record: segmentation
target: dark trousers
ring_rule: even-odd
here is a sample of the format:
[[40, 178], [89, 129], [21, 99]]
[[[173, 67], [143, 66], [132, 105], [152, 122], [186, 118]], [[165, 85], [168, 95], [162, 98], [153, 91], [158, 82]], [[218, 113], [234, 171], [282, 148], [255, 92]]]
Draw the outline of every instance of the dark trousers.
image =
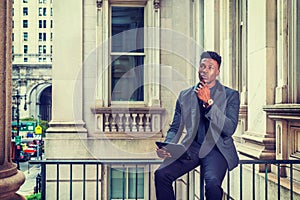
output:
[[182, 156], [176, 160], [169, 158], [164, 160], [160, 167], [155, 171], [155, 182], [156, 194], [157, 200], [176, 200], [172, 185], [175, 180], [200, 165], [201, 165], [202, 174], [204, 175], [205, 185], [205, 192], [206, 200], [221, 200], [223, 195], [223, 191], [221, 187], [223, 180], [227, 170], [227, 162], [223, 156], [215, 146], [204, 158], [199, 158], [199, 146], [193, 143], [189, 149], [190, 158], [188, 159]]

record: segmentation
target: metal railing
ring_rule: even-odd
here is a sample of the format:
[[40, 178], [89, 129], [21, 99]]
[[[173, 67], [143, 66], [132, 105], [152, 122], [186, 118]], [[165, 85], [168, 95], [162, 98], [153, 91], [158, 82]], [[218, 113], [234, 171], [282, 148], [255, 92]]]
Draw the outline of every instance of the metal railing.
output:
[[[31, 164], [41, 164], [41, 193], [42, 199], [46, 199], [46, 185], [47, 181], [56, 184], [52, 199], [60, 199], [60, 184], [64, 183], [68, 183], [69, 189], [68, 193], [69, 193], [68, 199], [73, 199], [73, 185], [76, 181], [82, 183], [81, 199], [86, 199], [87, 191], [87, 182], [95, 182], [95, 199], [113, 199], [111, 191], [106, 194], [100, 194], [99, 188], [103, 189], [112, 187], [111, 180], [111, 176], [105, 187], [98, 184], [104, 185], [103, 175], [110, 176], [113, 174], [109, 174], [107, 169], [118, 166], [125, 169], [127, 167], [137, 168], [143, 166], [148, 177], [148, 186], [143, 185], [145, 191], [148, 191], [143, 198], [138, 198], [138, 181], [137, 179], [138, 175], [135, 176], [135, 199], [155, 199], [153, 180], [153, 170], [161, 164], [162, 160], [32, 160]], [[300, 169], [300, 160], [240, 160], [239, 165], [234, 171], [227, 173], [227, 177], [225, 183], [228, 187], [224, 191], [227, 200], [232, 199], [231, 193], [232, 185], [231, 180], [234, 174], [238, 174], [239, 184], [239, 191], [234, 194], [235, 198], [242, 200], [245, 194], [249, 197], [246, 199], [262, 199], [257, 197], [257, 193], [261, 190], [263, 190], [265, 200], [270, 199], [268, 188], [271, 183], [275, 183], [277, 186], [277, 199], [281, 200], [281, 192], [282, 182], [285, 182], [285, 186], [289, 188], [289, 199], [293, 200], [295, 194], [299, 195], [299, 191], [295, 193], [294, 186], [296, 183], [294, 176], [294, 171], [300, 172], [295, 167], [296, 164]], [[189, 176], [186, 180], [179, 179], [179, 181], [185, 182], [186, 190], [185, 199], [204, 199], [204, 181], [199, 170], [196, 169], [187, 175]], [[81, 166], [82, 174], [80, 181], [74, 179], [74, 170], [76, 166]], [[87, 166], [95, 166], [95, 174], [93, 179], [89, 179], [87, 176]], [[69, 172], [69, 178], [65, 179], [61, 177], [61, 166], [68, 166]], [[56, 171], [56, 177], [47, 178], [47, 167], [54, 166], [52, 170]], [[262, 188], [260, 183], [258, 188], [257, 184], [257, 176], [258, 176], [264, 179], [264, 188]], [[251, 171], [252, 177], [245, 180], [244, 173], [245, 170]], [[190, 188], [195, 186], [194, 182], [197, 178], [199, 182], [198, 188]], [[175, 192], [177, 192], [176, 182], [175, 184]], [[123, 189], [129, 186], [124, 185], [123, 183]], [[124, 195], [122, 199], [128, 199]], [[270, 171], [275, 168], [274, 172]], [[247, 187], [247, 191], [243, 189]], [[193, 195], [190, 191], [194, 191]], [[274, 181], [274, 176], [277, 177]], [[274, 192], [274, 187], [271, 191]], [[192, 176], [191, 180], [189, 177]], [[286, 184], [288, 182], [288, 187]]]

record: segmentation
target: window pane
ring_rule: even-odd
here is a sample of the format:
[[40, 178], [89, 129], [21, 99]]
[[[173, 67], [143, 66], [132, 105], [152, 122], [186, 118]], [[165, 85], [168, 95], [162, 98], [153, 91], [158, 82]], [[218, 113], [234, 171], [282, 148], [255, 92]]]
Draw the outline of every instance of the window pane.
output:
[[28, 15], [28, 9], [29, 8], [25, 7], [23, 9], [23, 15], [26, 16]]
[[28, 20], [23, 20], [23, 28], [28, 28]]
[[27, 54], [28, 52], [28, 45], [24, 45], [24, 54]]
[[43, 14], [43, 8], [39, 8], [38, 10], [39, 16], [42, 16]]
[[113, 101], [144, 101], [144, 85], [143, 87], [144, 79], [144, 69], [143, 65], [144, 61], [144, 56], [128, 56], [112, 56], [112, 73], [112, 97], [111, 95]]
[[143, 52], [144, 44], [144, 33], [143, 29], [144, 25], [144, 7], [112, 7], [112, 52]]
[[24, 41], [28, 41], [28, 32], [24, 32], [23, 35], [23, 37]]
[[[125, 171], [121, 169], [112, 169], [111, 178], [111, 187], [112, 185], [111, 192], [111, 198], [116, 199], [123, 199], [123, 194], [125, 198], [126, 196], [126, 190], [128, 190], [124, 187], [126, 187], [126, 171]], [[124, 192], [123, 190], [124, 188]]]
[[130, 168], [129, 171], [129, 179], [128, 188], [129, 198], [132, 199], [137, 199], [135, 198], [143, 199], [144, 197], [144, 172], [143, 168], [137, 168], [139, 169], [134, 168]]

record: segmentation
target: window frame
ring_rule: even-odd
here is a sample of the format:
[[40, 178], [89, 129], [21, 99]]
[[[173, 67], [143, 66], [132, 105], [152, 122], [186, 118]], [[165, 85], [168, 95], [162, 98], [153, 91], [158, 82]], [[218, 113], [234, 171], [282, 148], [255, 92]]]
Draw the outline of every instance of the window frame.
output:
[[[109, 70], [109, 91], [108, 89], [109, 103], [111, 105], [144, 105], [146, 101], [146, 94], [145, 85], [144, 87], [143, 96], [143, 100], [141, 101], [135, 101], [137, 100], [129, 101], [122, 101], [112, 100], [112, 67], [110, 67]], [[110, 40], [109, 47], [109, 63], [113, 63], [112, 57], [119, 56], [117, 57], [126, 56], [131, 56], [136, 57], [134, 56], [139, 56], [143, 57], [143, 68], [145, 65], [145, 59], [146, 55], [145, 50], [142, 52], [122, 52], [112, 51], [112, 40]], [[112, 8], [115, 7], [132, 7], [143, 8], [144, 12], [143, 15], [144, 25], [144, 29], [146, 25], [146, 10], [145, 5], [138, 5], [140, 4], [134, 5], [126, 5], [115, 3], [111, 3], [109, 7], [109, 20], [110, 18], [109, 25], [109, 37], [112, 38]], [[145, 82], [146, 71], [144, 67], [143, 74], [143, 86]], [[143, 46], [145, 49], [145, 38], [146, 36], [144, 31]]]
[[28, 16], [28, 7], [23, 7], [23, 16]]
[[28, 41], [28, 32], [23, 32], [23, 41]]
[[28, 20], [23, 20], [23, 28], [28, 28]]
[[[145, 166], [134, 167], [132, 166], [112, 166], [110, 169], [110, 175], [109, 180], [111, 187], [109, 188], [110, 194], [110, 199], [112, 200], [116, 200], [120, 198], [120, 197], [113, 198], [112, 195], [114, 191], [113, 190], [113, 170], [115, 170], [123, 172], [124, 173], [122, 178], [122, 184], [126, 184], [121, 186], [124, 187], [121, 189], [125, 189], [125, 194], [123, 190], [122, 193], [123, 191], [122, 199], [124, 197], [124, 199], [127, 200], [139, 199], [140, 200], [145, 199], [147, 191], [146, 189], [145, 191], [145, 187], [147, 184], [147, 178], [146, 170]], [[130, 186], [129, 188], [130, 182], [130, 171], [134, 172], [131, 174], [138, 174], [138, 175], [135, 179], [136, 181], [136, 178], [139, 182], [139, 174], [141, 174], [143, 175], [142, 180], [143, 184], [142, 191], [143, 197], [139, 198], [135, 197], [130, 198]], [[126, 170], [125, 173], [124, 172], [124, 170]], [[125, 196], [126, 197], [123, 196], [124, 194]], [[125, 177], [125, 181], [124, 180]]]
[[100, 48], [100, 50], [95, 61], [98, 66], [97, 79], [96, 100], [101, 107], [121, 107], [123, 106], [138, 107], [161, 106], [160, 81], [161, 77], [160, 52], [160, 18], [160, 9], [154, 8], [152, 3], [146, 0], [134, 1], [130, 6], [144, 6], [144, 54], [145, 52], [144, 63], [145, 66], [151, 65], [153, 67], [146, 67], [144, 68], [146, 76], [145, 75], [144, 96], [144, 102], [117, 102], [117, 104], [112, 103], [110, 97], [110, 86], [111, 82], [110, 77], [110, 49], [109, 45], [110, 25], [110, 7], [118, 4], [125, 5], [124, 1], [118, 0], [111, 0], [102, 4], [102, 8], [97, 10], [97, 15], [98, 19], [97, 24], [103, 27], [103, 29], [97, 29], [95, 32], [103, 37], [97, 37], [96, 43]]

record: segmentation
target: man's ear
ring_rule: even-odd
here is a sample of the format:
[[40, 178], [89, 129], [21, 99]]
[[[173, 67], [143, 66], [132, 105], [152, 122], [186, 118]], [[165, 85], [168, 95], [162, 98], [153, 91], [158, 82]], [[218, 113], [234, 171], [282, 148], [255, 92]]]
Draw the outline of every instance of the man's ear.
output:
[[218, 68], [217, 73], [218, 76], [220, 73], [220, 68]]

